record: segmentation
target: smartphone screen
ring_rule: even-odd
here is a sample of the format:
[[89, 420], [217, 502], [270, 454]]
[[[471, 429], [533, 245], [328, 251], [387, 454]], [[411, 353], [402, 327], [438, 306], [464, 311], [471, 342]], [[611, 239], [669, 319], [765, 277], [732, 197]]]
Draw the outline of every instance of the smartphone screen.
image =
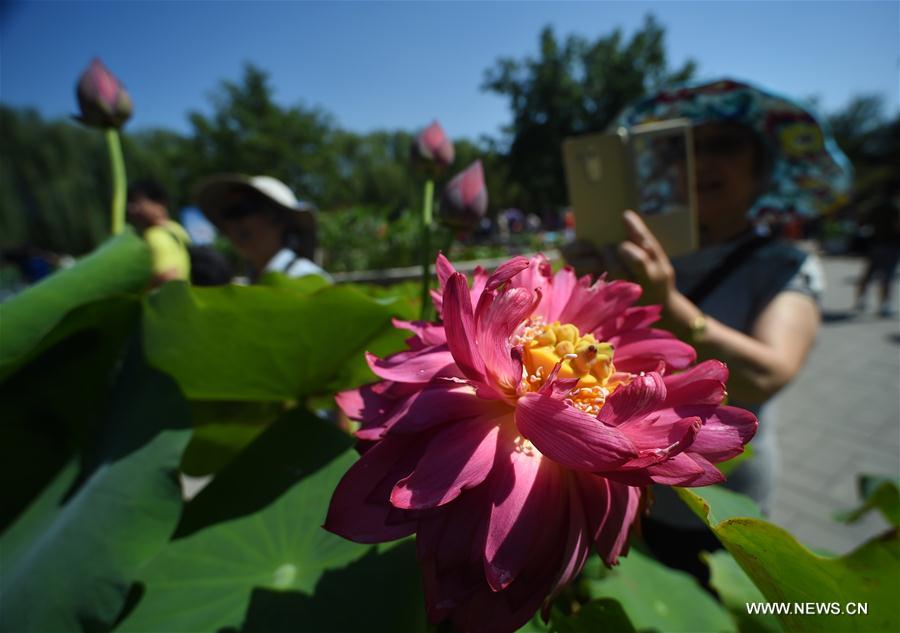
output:
[[688, 184], [687, 163], [685, 159], [686, 148], [683, 135], [657, 137], [641, 136], [634, 137], [631, 147], [638, 200], [637, 199], [638, 212], [645, 216], [682, 212], [690, 206]]
[[600, 134], [567, 139], [562, 147], [570, 202], [574, 211], [576, 235], [602, 246], [622, 241], [626, 237], [621, 218], [622, 211], [630, 208], [641, 214], [671, 257], [695, 250], [698, 244], [691, 128], [690, 120], [674, 119], [637, 126], [611, 134]]

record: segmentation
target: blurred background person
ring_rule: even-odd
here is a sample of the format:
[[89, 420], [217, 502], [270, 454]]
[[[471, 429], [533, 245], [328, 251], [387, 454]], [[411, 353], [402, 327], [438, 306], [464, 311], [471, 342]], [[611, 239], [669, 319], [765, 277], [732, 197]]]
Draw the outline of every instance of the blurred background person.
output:
[[209, 220], [226, 236], [237, 251], [249, 264], [251, 281], [256, 282], [263, 273], [270, 272], [282, 273], [290, 278], [316, 274], [330, 279], [327, 273], [314, 262], [316, 246], [316, 229], [315, 208], [312, 204], [297, 199], [289, 187], [278, 179], [268, 176], [248, 176], [237, 174], [220, 174], [201, 181], [194, 190], [193, 199]]
[[[662, 325], [695, 347], [700, 361], [714, 357], [727, 363], [730, 372], [728, 402], [754, 411], [760, 420], [751, 458], [730, 473], [726, 486], [752, 496], [766, 514], [770, 509], [777, 465], [774, 396], [798, 374], [813, 344], [820, 319], [818, 304], [824, 287], [822, 269], [816, 257], [775, 236], [755, 220], [766, 218], [811, 217], [839, 201], [850, 182], [849, 164], [811, 111], [792, 101], [744, 83], [727, 79], [663, 90], [627, 107], [617, 122], [623, 126], [687, 117], [693, 125], [700, 249], [671, 260], [639, 215], [629, 210], [623, 217], [630, 238], [617, 247], [618, 257], [632, 278], [643, 286], [645, 303], [662, 305]], [[671, 491], [661, 490], [642, 529], [648, 546], [662, 562], [689, 571], [706, 583], [709, 569], [697, 558], [700, 551], [720, 548], [715, 538]], [[572, 252], [575, 268], [596, 268], [604, 266], [595, 250], [591, 257], [581, 247]]]
[[855, 309], [860, 312], [866, 310], [866, 293], [870, 282], [877, 277], [879, 281], [879, 315], [886, 318], [897, 314], [891, 297], [892, 283], [900, 255], [900, 181], [894, 181], [885, 188], [884, 194], [870, 209], [864, 220], [864, 226], [868, 229], [869, 237], [866, 268], [857, 285]]
[[151, 249], [155, 284], [171, 280], [188, 280], [190, 276], [190, 258], [188, 252], [190, 239], [186, 231], [176, 222], [171, 219], [168, 212], [169, 198], [164, 188], [156, 182], [148, 180], [142, 180], [131, 183], [128, 189], [126, 211], [128, 220], [141, 234]]
[[172, 279], [190, 279], [192, 284], [203, 286], [221, 285], [229, 283], [233, 275], [232, 269], [226, 258], [212, 247], [193, 244], [187, 232], [181, 225], [170, 218], [168, 193], [159, 183], [151, 180], [140, 180], [132, 183], [128, 189], [126, 210], [129, 222], [140, 232], [151, 247], [155, 275], [158, 283]]

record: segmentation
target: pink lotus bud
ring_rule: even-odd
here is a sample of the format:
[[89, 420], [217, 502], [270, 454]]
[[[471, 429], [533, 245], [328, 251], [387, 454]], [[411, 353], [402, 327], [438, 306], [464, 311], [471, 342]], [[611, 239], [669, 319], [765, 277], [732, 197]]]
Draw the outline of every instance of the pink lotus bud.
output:
[[445, 187], [440, 208], [439, 219], [444, 224], [457, 228], [472, 228], [484, 217], [488, 207], [488, 192], [485, 184], [483, 168], [481, 161], [477, 160], [467, 168], [455, 176]]
[[95, 58], [79, 79], [76, 94], [82, 115], [74, 117], [87, 126], [102, 128], [120, 128], [130, 117], [132, 113], [132, 103], [129, 95], [120, 82], [99, 59]]
[[414, 141], [412, 148], [413, 161], [422, 164], [433, 164], [439, 169], [445, 168], [452, 164], [454, 159], [454, 146], [438, 122], [434, 121], [431, 125], [421, 131]]

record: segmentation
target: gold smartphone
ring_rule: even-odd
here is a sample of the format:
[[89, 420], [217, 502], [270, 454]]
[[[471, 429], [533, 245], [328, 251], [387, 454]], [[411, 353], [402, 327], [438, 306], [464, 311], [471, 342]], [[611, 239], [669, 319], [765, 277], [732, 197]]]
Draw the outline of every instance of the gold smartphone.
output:
[[575, 229], [577, 238], [589, 240], [600, 247], [620, 242], [627, 238], [621, 217], [623, 210], [632, 209], [641, 215], [670, 257], [697, 250], [698, 244], [695, 175], [691, 123], [686, 118], [637, 125], [627, 130], [621, 128], [615, 133], [590, 135], [568, 138], [563, 142], [563, 154], [569, 200], [575, 215]]

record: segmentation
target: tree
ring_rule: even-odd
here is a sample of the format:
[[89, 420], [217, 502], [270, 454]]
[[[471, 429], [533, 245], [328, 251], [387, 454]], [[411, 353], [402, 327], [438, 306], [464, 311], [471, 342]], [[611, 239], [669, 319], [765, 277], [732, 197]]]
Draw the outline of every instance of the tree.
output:
[[508, 97], [514, 120], [507, 131], [510, 139], [508, 155], [510, 176], [527, 195], [527, 206], [547, 211], [564, 205], [567, 200], [560, 145], [567, 136], [604, 131], [627, 104], [662, 85], [691, 79], [696, 63], [688, 61], [675, 71], [669, 71], [664, 46], [664, 28], [651, 16], [647, 16], [642, 27], [627, 42], [620, 29], [594, 41], [572, 34], [559, 43], [551, 27], [545, 27], [540, 36], [539, 57], [520, 60], [501, 58], [486, 72], [482, 88]]
[[[186, 172], [195, 179], [221, 172], [235, 172], [270, 175], [283, 180], [300, 196], [319, 201], [327, 189], [326, 182], [336, 169], [332, 154], [328, 151], [334, 132], [330, 115], [316, 108], [307, 108], [300, 105], [284, 108], [274, 102], [267, 73], [248, 63], [241, 82], [224, 81], [213, 98], [213, 114], [208, 117], [198, 112], [191, 112], [190, 119], [193, 129], [186, 155]], [[191, 184], [182, 183], [182, 191], [189, 191]]]
[[828, 117], [828, 122], [839, 146], [848, 157], [854, 169], [853, 203], [851, 209], [857, 213], [863, 213], [869, 208], [892, 196], [897, 185], [900, 172], [900, 115], [890, 120], [884, 115], [884, 99], [878, 95], [859, 95], [852, 98], [844, 108]]
[[102, 135], [64, 120], [46, 122], [33, 110], [18, 111], [4, 106], [0, 108], [0, 128], [4, 140], [0, 170], [0, 250], [11, 251], [27, 246], [78, 255], [89, 251], [108, 233], [110, 180], [107, 157]]

